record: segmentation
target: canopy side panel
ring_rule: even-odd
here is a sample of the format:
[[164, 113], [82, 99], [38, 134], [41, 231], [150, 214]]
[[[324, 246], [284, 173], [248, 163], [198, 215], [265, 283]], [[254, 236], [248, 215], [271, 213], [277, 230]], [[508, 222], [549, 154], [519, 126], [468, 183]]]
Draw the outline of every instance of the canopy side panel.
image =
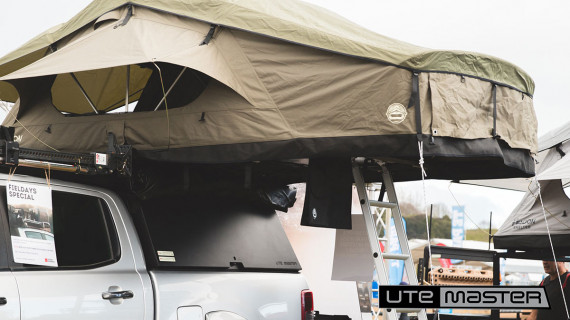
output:
[[431, 132], [434, 136], [445, 136], [466, 139], [491, 138], [494, 126], [496, 126], [497, 137], [505, 141], [513, 148], [529, 149], [532, 153], [536, 153], [537, 137], [536, 133], [537, 121], [531, 98], [509, 88], [496, 86], [496, 124], [494, 120], [493, 84], [485, 81], [455, 75], [436, 73], [429, 73], [429, 87], [433, 116]]

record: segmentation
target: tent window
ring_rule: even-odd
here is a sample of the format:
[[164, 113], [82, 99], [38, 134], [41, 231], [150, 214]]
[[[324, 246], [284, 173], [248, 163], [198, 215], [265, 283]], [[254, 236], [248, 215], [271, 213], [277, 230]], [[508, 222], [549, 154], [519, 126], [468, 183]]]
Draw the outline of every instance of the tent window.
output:
[[[180, 66], [166, 63], [157, 63], [160, 71], [151, 63], [148, 67], [153, 69], [152, 74], [143, 91], [137, 105], [133, 110], [136, 112], [160, 110], [164, 110], [167, 104], [169, 109], [181, 107], [190, 103], [200, 96], [209, 83], [210, 77], [198, 71], [191, 69], [187, 69], [183, 71], [184, 68]], [[166, 103], [162, 101], [167, 92]]]
[[[57, 110], [67, 116], [90, 115], [110, 113], [133, 112], [164, 110], [166, 106], [170, 109], [181, 107], [192, 102], [201, 95], [208, 85], [211, 78], [204, 73], [177, 65], [166, 63], [146, 63], [142, 64], [127, 66], [65, 74], [58, 74], [51, 88], [52, 101]], [[129, 107], [125, 109], [126, 91], [126, 84], [128, 83]], [[127, 82], [127, 73], [129, 77]]]

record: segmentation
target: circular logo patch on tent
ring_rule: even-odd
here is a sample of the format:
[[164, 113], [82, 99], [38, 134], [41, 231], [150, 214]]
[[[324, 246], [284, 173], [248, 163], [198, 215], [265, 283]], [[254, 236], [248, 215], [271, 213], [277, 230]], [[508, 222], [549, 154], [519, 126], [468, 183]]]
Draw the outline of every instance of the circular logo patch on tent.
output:
[[387, 110], [386, 115], [388, 119], [391, 123], [398, 124], [404, 121], [408, 113], [407, 112], [406, 108], [402, 104], [398, 103], [394, 103], [389, 106]]

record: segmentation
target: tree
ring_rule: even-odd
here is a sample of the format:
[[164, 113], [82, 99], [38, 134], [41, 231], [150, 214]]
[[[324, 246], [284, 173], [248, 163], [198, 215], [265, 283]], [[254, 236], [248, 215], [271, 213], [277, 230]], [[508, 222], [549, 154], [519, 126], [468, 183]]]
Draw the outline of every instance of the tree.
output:
[[[427, 239], [427, 232], [425, 215], [415, 215], [406, 217], [407, 233], [409, 239]], [[432, 224], [430, 238], [444, 238], [449, 239], [451, 236], [451, 220], [447, 215], [442, 218], [432, 218]]]

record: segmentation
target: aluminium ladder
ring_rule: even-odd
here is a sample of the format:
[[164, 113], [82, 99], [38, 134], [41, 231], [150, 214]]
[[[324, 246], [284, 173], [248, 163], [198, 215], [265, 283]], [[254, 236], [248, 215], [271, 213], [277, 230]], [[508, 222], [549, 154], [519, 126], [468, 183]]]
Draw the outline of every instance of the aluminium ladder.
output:
[[[403, 260], [406, 274], [410, 285], [418, 285], [418, 281], [415, 275], [413, 259], [409, 248], [407, 236], [404, 228], [401, 214], [393, 182], [391, 175], [386, 166], [383, 162], [378, 162], [382, 170], [383, 183], [388, 196], [389, 202], [369, 200], [366, 189], [361, 167], [365, 162], [365, 158], [355, 158], [352, 163], [354, 179], [365, 222], [367, 233], [371, 248], [375, 267], [377, 272], [379, 285], [389, 285], [388, 272], [384, 260]], [[379, 237], [375, 220], [372, 213], [371, 206], [382, 208], [390, 209], [392, 214], [399, 244], [402, 252], [401, 254], [387, 253], [382, 253], [379, 242]], [[425, 309], [403, 310], [397, 310], [393, 309], [389, 311], [384, 308], [385, 319], [390, 320], [397, 320], [396, 316], [396, 312], [418, 312], [418, 320], [427, 320]]]

